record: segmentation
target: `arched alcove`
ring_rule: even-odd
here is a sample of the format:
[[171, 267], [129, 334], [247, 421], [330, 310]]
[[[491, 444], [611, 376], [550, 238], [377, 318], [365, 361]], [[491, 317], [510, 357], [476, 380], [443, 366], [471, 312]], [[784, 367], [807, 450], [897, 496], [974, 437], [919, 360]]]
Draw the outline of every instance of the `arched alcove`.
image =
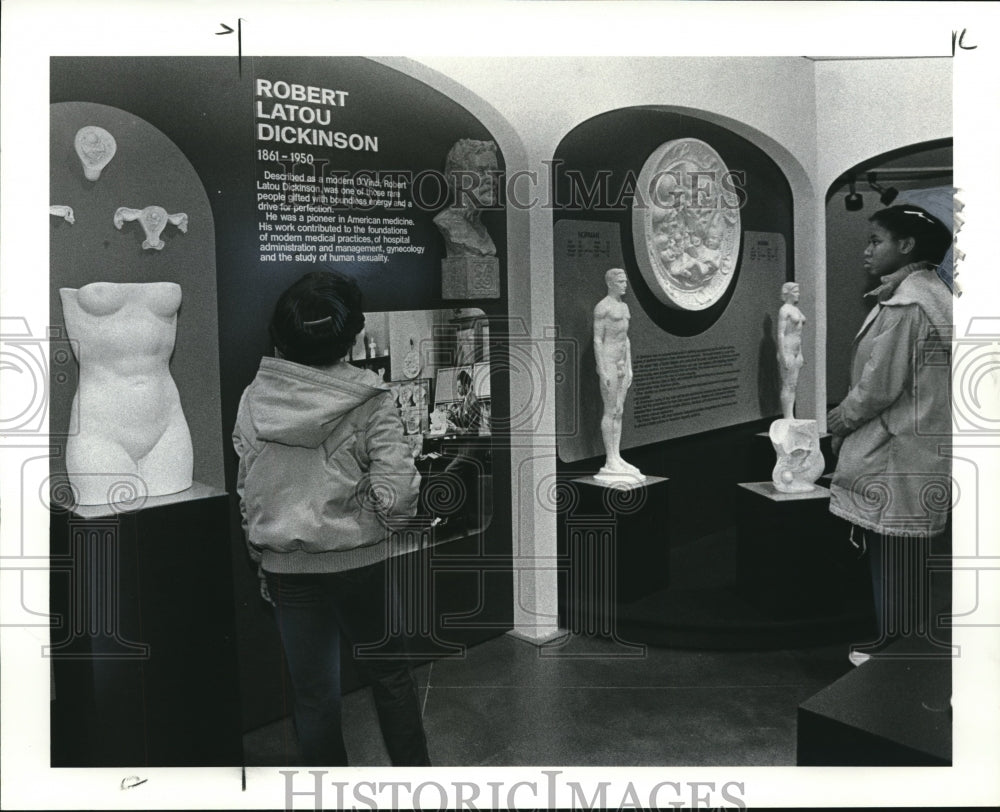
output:
[[[52, 324], [62, 328], [64, 321], [58, 288], [78, 288], [93, 282], [171, 282], [179, 284], [183, 294], [171, 367], [194, 445], [194, 480], [219, 489], [224, 488], [219, 379], [219, 346], [216, 283], [216, 240], [215, 217], [201, 176], [176, 141], [145, 119], [119, 107], [83, 102], [62, 102], [51, 105], [50, 198], [53, 204], [69, 206], [74, 211], [74, 224], [53, 218], [50, 239], [50, 303]], [[152, 205], [188, 215], [184, 232], [170, 225], [161, 235], [165, 245], [160, 251], [140, 248], [142, 230], [138, 223], [128, 229], [116, 229], [115, 214], [118, 207], [144, 207]], [[74, 147], [74, 135], [84, 126], [102, 126], [117, 140], [117, 151], [97, 181], [86, 180]], [[50, 402], [50, 425], [54, 437], [77, 430], [70, 425], [70, 410], [77, 380], [75, 364], [58, 362], [64, 356], [57, 356]], [[61, 454], [53, 457], [53, 472], [65, 467]]]
[[[604, 293], [603, 272], [611, 267], [624, 267], [629, 278], [630, 334], [635, 381], [626, 404], [622, 448], [634, 447], [777, 415], [778, 388], [772, 316], [783, 282], [795, 278], [794, 202], [791, 184], [769, 152], [730, 128], [690, 111], [664, 107], [633, 107], [610, 111], [586, 120], [566, 134], [553, 156], [554, 286], [572, 294], [556, 297], [555, 317], [561, 333], [578, 347], [575, 375], [557, 390], [560, 459], [571, 462], [601, 454], [599, 428], [601, 401], [597, 390], [591, 341], [591, 310]], [[692, 173], [699, 176], [697, 194], [706, 204], [705, 211], [739, 211], [729, 264], [715, 275], [729, 277], [727, 290], [708, 308], [684, 310], [662, 304], [642, 265], [648, 235], [637, 234], [632, 209], [644, 202], [638, 178], [651, 154], [665, 144], [683, 141], [701, 143], [714, 150], [721, 162], [713, 171]]]

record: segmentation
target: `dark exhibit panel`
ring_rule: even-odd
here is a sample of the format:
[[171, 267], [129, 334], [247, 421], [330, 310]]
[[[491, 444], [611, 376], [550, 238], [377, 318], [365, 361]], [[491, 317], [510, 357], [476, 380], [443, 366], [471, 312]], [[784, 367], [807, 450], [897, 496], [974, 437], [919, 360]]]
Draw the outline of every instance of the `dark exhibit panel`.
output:
[[[242, 732], [287, 716], [290, 706], [279, 638], [270, 607], [261, 600], [256, 572], [246, 553], [235, 490], [237, 458], [229, 441], [240, 396], [255, 375], [261, 357], [274, 352], [266, 328], [278, 294], [306, 272], [332, 268], [355, 278], [363, 292], [365, 312], [436, 311], [478, 308], [487, 323], [508, 321], [506, 216], [502, 203], [482, 209], [481, 220], [495, 244], [498, 288], [479, 300], [446, 298], [440, 279], [447, 246], [433, 219], [451, 205], [444, 170], [448, 151], [461, 139], [496, 140], [475, 115], [444, 94], [396, 70], [365, 58], [246, 58], [138, 58], [52, 58], [51, 101], [102, 104], [151, 123], [187, 158], [206, 191], [214, 220], [213, 281], [218, 288], [217, 312], [202, 322], [214, 335], [204, 354], [214, 356], [218, 340], [220, 422], [212, 424], [229, 496], [227, 535], [235, 600]], [[491, 466], [480, 479], [488, 495], [474, 509], [493, 514], [488, 521], [468, 515], [424, 539], [424, 553], [410, 553], [410, 565], [434, 580], [421, 594], [419, 628], [451, 646], [482, 641], [511, 628], [511, 536], [510, 455], [499, 429], [476, 438]], [[511, 377], [502, 364], [505, 339], [499, 329], [486, 332], [491, 357], [489, 411], [494, 426], [506, 425]], [[392, 382], [411, 382], [406, 351], [432, 338], [417, 332], [391, 341], [400, 352], [357, 360]], [[459, 368], [454, 339], [434, 364], [416, 365], [417, 378], [433, 377], [430, 366]], [[449, 439], [428, 439], [416, 452], [449, 454]], [[57, 223], [54, 230], [64, 242], [74, 227]], [[164, 257], [192, 236], [190, 232], [166, 246]], [[182, 397], [197, 392], [177, 378]], [[185, 329], [185, 310], [179, 318], [178, 348]], [[116, 270], [128, 278], [132, 267], [122, 262]], [[497, 150], [497, 169], [504, 170], [504, 156]], [[348, 676], [344, 688], [358, 687]]]
[[57, 623], [51, 635], [54, 685], [51, 764], [55, 767], [185, 767], [238, 765], [242, 762], [232, 581], [228, 543], [228, 496], [213, 489], [198, 485], [184, 500], [138, 510], [87, 518], [76, 512], [53, 512], [51, 519], [51, 608]]

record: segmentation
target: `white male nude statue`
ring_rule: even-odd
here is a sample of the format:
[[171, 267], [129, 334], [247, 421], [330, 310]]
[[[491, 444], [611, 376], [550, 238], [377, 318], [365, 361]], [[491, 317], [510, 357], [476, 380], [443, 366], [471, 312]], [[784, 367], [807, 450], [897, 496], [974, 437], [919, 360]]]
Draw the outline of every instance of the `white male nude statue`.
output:
[[639, 479], [644, 478], [639, 469], [625, 461], [620, 454], [624, 401], [633, 378], [628, 333], [630, 314], [628, 306], [621, 300], [627, 289], [627, 278], [624, 269], [612, 268], [605, 273], [607, 295], [594, 307], [593, 336], [596, 365], [604, 407], [601, 429], [607, 460], [597, 476], [610, 479]]

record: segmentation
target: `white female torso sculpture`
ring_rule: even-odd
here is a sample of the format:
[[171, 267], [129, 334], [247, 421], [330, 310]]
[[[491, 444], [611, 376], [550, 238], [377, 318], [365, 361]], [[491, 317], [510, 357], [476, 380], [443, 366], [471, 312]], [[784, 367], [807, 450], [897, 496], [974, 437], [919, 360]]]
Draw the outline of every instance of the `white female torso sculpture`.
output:
[[192, 485], [193, 457], [192, 441], [176, 387], [168, 367], [173, 352], [182, 290], [175, 283], [97, 283], [60, 291], [68, 335], [80, 366], [79, 383], [72, 405], [71, 424], [79, 429], [68, 438], [66, 453], [67, 471], [80, 505], [97, 505], [111, 502], [117, 485], [140, 478], [145, 486], [139, 495], [152, 496], [170, 494], [185, 490]]

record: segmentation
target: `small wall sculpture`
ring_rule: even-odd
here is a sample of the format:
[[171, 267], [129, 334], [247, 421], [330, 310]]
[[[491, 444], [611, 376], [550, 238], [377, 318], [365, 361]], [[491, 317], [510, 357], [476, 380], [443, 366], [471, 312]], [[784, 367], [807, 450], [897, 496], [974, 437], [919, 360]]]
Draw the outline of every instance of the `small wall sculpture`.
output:
[[[62, 288], [60, 292], [68, 338], [79, 363], [79, 384], [73, 400], [71, 422], [79, 430], [67, 438], [66, 468], [79, 505], [98, 505], [181, 492], [192, 485], [193, 453], [191, 437], [169, 366], [176, 335], [177, 315], [181, 301], [181, 287], [173, 283], [116, 283], [96, 282], [78, 289]], [[145, 485], [145, 493], [134, 493], [136, 477]]]
[[741, 238], [740, 202], [727, 167], [712, 147], [698, 139], [684, 138], [665, 143], [655, 150], [646, 161], [640, 173], [633, 204], [633, 236], [636, 259], [640, 270], [651, 291], [663, 304], [676, 309], [695, 311], [708, 309], [724, 295], [733, 279]]
[[98, 126], [88, 125], [77, 131], [74, 140], [74, 146], [83, 168], [85, 176], [89, 181], [98, 181], [103, 170], [110, 162], [116, 153], [117, 145], [113, 136], [106, 130]]
[[70, 224], [75, 224], [75, 218], [73, 210], [70, 206], [60, 205], [50, 205], [50, 215], [60, 217]]
[[802, 493], [814, 490], [816, 481], [823, 472], [825, 463], [820, 447], [816, 420], [782, 419], [772, 421], [769, 431], [770, 438], [777, 455], [777, 462], [772, 474], [772, 483], [779, 492], [788, 493]]
[[114, 224], [117, 229], [121, 230], [125, 222], [138, 220], [143, 227], [146, 238], [142, 244], [142, 249], [150, 249], [161, 250], [166, 245], [159, 237], [168, 223], [175, 225], [181, 232], [187, 233], [188, 217], [185, 213], [168, 214], [166, 210], [160, 206], [152, 205], [140, 210], [124, 207], [118, 208], [114, 215]]
[[481, 210], [496, 203], [495, 174], [498, 168], [497, 148], [494, 142], [469, 139], [462, 139], [454, 144], [446, 157], [445, 174], [453, 202], [451, 206], [435, 216], [434, 223], [444, 238], [447, 257], [442, 261], [442, 297], [446, 299], [499, 298], [499, 262], [496, 256], [496, 246], [481, 220]]

